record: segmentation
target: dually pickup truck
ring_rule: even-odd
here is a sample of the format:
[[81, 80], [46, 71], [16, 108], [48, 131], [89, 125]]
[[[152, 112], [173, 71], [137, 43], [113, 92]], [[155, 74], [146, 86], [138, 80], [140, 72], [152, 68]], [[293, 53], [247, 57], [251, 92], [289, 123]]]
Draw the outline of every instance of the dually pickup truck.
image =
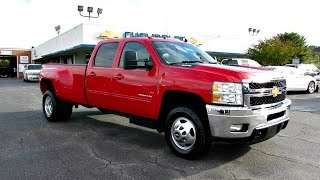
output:
[[136, 124], [156, 129], [159, 133], [164, 132], [166, 141], [172, 152], [181, 157], [189, 159], [205, 154], [213, 141], [217, 142], [239, 142], [248, 144], [255, 143], [271, 138], [288, 125], [291, 100], [286, 99], [286, 80], [277, 75], [269, 72], [246, 68], [225, 66], [217, 64], [213, 58], [192, 44], [173, 39], [147, 38], [130, 38], [107, 40], [102, 41], [97, 44], [88, 63], [83, 65], [74, 65], [44, 64], [40, 76], [40, 88], [43, 94], [43, 111], [47, 121], [57, 121], [70, 119], [72, 112], [72, 108], [81, 105], [85, 107], [96, 107], [101, 110], [105, 110], [128, 117], [130, 122]]

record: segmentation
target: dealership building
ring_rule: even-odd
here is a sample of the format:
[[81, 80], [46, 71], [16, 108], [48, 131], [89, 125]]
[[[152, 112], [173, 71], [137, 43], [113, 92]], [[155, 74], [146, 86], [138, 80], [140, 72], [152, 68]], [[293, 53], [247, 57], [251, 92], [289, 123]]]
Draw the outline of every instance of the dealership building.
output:
[[16, 78], [14, 77], [22, 78], [23, 76], [23, 69], [26, 64], [30, 64], [32, 62], [31, 59], [31, 49], [27, 49], [7, 48], [0, 48], [0, 78], [9, 77], [11, 77]]
[[[167, 38], [174, 38], [182, 40], [185, 40], [196, 45], [200, 45], [201, 43], [198, 39], [192, 38], [187, 38], [183, 36], [172, 36], [160, 34], [150, 34], [143, 32], [132, 32], [128, 31], [120, 32], [115, 32], [106, 25], [96, 24], [81, 24], [37, 46], [30, 49], [4, 48], [0, 48], [0, 77], [14, 77], [23, 78], [23, 70], [25, 65], [33, 63], [36, 64], [57, 63], [64, 64], [86, 64], [89, 59], [94, 48], [99, 41], [106, 39], [134, 37], [144, 37]], [[247, 55], [238, 53], [231, 53], [211, 51], [207, 51], [211, 56], [222, 57], [243, 57]]]
[[[31, 49], [32, 53], [32, 62], [39, 64], [51, 63], [72, 64], [84, 64], [88, 61], [93, 50], [96, 44], [100, 41], [104, 39], [122, 38], [131, 37], [147, 37], [149, 36], [159, 38], [174, 38], [182, 40], [187, 39], [183, 36], [171, 36], [159, 34], [150, 34], [143, 32], [133, 32], [127, 31], [119, 33], [111, 30], [113, 29], [108, 29], [106, 25], [88, 24], [81, 24], [77, 26], [38, 46]], [[236, 57], [242, 57], [246, 54], [236, 53], [230, 53], [211, 51], [207, 51], [210, 55], [219, 57], [223, 56]], [[188, 41], [198, 46], [201, 42], [196, 39], [192, 38], [188, 38]]]
[[32, 62], [39, 64], [51, 63], [74, 64], [85, 64], [90, 57], [90, 55], [94, 48], [97, 43], [102, 39], [107, 38], [102, 36], [108, 32], [105, 26], [101, 25], [85, 24], [81, 24], [66, 32], [36, 47], [32, 48]]

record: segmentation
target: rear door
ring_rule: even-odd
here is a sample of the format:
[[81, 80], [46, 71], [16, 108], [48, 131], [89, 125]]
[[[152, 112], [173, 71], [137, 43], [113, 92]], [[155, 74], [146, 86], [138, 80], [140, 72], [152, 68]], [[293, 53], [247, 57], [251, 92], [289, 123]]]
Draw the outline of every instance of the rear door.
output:
[[109, 109], [112, 109], [112, 104], [110, 96], [111, 83], [114, 72], [113, 71], [113, 65], [116, 58], [117, 50], [120, 42], [108, 42], [100, 45], [97, 51], [95, 56], [88, 66], [86, 76], [86, 93], [88, 104], [92, 106]]
[[155, 109], [154, 107], [156, 99], [158, 78], [158, 73], [157, 68], [154, 61], [154, 66], [149, 70], [144, 68], [136, 69], [124, 69], [123, 66], [124, 59], [124, 55], [126, 51], [135, 51], [137, 55], [137, 60], [143, 60], [147, 59], [152, 60], [152, 58], [149, 51], [148, 51], [144, 42], [127, 42], [124, 46], [121, 54], [120, 61], [117, 68], [115, 68], [114, 74], [114, 78], [112, 82], [112, 91], [111, 95], [117, 110], [136, 115], [144, 117], [153, 118], [155, 117]]

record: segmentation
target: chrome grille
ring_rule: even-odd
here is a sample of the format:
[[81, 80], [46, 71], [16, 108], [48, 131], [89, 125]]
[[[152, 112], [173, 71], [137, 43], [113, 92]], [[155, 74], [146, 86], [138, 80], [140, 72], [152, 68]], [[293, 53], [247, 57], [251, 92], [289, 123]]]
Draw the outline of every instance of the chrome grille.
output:
[[286, 87], [286, 82], [285, 80], [281, 80], [279, 81], [274, 81], [262, 83], [249, 83], [249, 88], [252, 89], [257, 89], [272, 88], [275, 86], [278, 87]]
[[272, 95], [268, 96], [256, 97], [250, 97], [250, 106], [254, 106], [266, 104], [270, 104], [280, 102], [284, 100], [285, 100], [285, 93], [281, 93], [283, 94], [280, 94], [274, 97]]

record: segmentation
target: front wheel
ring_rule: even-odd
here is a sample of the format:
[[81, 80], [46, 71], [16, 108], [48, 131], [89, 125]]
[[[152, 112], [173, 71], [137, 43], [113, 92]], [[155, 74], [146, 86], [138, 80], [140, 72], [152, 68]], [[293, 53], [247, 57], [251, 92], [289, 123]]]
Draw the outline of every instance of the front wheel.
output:
[[185, 107], [177, 107], [171, 111], [168, 115], [167, 120], [167, 125], [165, 133], [165, 137], [168, 145], [172, 152], [181, 157], [188, 159], [193, 159], [203, 155], [209, 150], [211, 143], [211, 136], [208, 130], [209, 127], [205, 127], [204, 123], [200, 120], [198, 115], [192, 109]]
[[314, 93], [316, 89], [315, 84], [315, 82], [311, 81], [308, 86], [308, 90], [307, 88], [308, 93], [312, 94], [313, 93]]
[[43, 112], [45, 116], [48, 121], [53, 122], [70, 119], [72, 112], [72, 105], [66, 102], [58, 100], [54, 94], [50, 91], [46, 91], [43, 96], [42, 106], [43, 108]]

